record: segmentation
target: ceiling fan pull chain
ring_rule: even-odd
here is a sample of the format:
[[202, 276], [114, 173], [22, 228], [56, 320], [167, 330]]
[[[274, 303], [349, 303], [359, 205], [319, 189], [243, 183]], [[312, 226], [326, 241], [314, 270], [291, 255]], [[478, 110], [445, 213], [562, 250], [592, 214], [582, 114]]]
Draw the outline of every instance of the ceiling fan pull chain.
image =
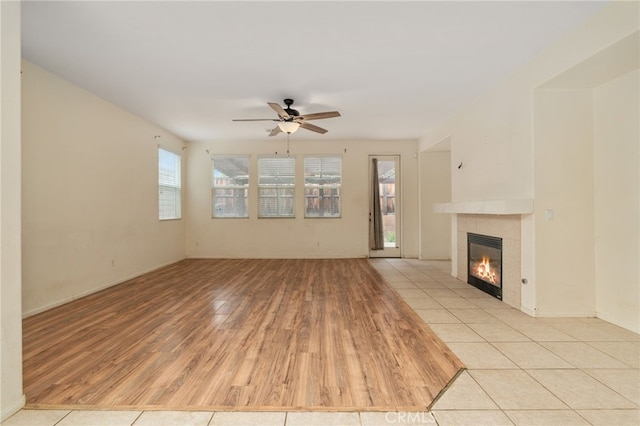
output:
[[287, 133], [287, 156], [289, 157], [290, 140], [290, 133]]

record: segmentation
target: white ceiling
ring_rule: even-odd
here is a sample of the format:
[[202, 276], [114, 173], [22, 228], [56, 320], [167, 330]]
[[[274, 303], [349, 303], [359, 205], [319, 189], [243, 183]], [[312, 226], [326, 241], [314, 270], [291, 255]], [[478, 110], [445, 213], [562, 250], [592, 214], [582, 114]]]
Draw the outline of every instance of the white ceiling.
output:
[[22, 4], [22, 56], [64, 78], [188, 140], [266, 139], [271, 122], [232, 123], [232, 118], [275, 118], [275, 113], [265, 104], [291, 97], [302, 114], [338, 109], [343, 116], [312, 122], [330, 130], [323, 136], [302, 129], [292, 136], [299, 139], [394, 139], [419, 138], [429, 129], [531, 59], [537, 53], [600, 10], [605, 3], [592, 1], [550, 2], [491, 2], [413, 1], [289, 2], [201, 1], [89, 2], [27, 1]]

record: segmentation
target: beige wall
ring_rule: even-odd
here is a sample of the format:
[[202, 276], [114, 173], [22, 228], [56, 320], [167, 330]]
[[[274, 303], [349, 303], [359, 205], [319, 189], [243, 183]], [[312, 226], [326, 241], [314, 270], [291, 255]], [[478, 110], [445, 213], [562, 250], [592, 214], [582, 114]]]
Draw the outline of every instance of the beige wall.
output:
[[[466, 108], [426, 134], [418, 143], [422, 151], [450, 137], [452, 165], [463, 163], [462, 168], [452, 167], [452, 202], [523, 198], [534, 198], [536, 212], [522, 221], [522, 270], [529, 283], [522, 290], [522, 307], [527, 313], [574, 314], [595, 314], [595, 278], [589, 278], [579, 265], [578, 257], [584, 256], [595, 262], [593, 184], [588, 181], [575, 193], [578, 177], [574, 173], [583, 173], [587, 180], [595, 175], [586, 165], [593, 158], [593, 135], [584, 129], [574, 127], [566, 144], [558, 127], [554, 136], [557, 146], [540, 140], [541, 132], [550, 131], [535, 127], [536, 114], [546, 114], [550, 120], [551, 110], [559, 110], [552, 105], [545, 111], [534, 97], [542, 92], [538, 88], [552, 81], [544, 90], [592, 89], [592, 82], [604, 76], [619, 75], [620, 69], [628, 69], [631, 58], [637, 57], [637, 53], [629, 55], [628, 38], [638, 31], [640, 14], [638, 2], [613, 2], [587, 23], [571, 32], [562, 40], [543, 52], [523, 68], [469, 104]], [[573, 243], [563, 242], [568, 236], [577, 234], [580, 229], [587, 233], [576, 242], [578, 253], [563, 252], [560, 258], [559, 246], [573, 247]], [[556, 212], [555, 222], [547, 222], [539, 216], [552, 206], [544, 206], [545, 200], [552, 201], [563, 208]], [[592, 75], [579, 77], [565, 73], [586, 61], [594, 70]], [[593, 119], [588, 113], [591, 107], [586, 101], [576, 101], [589, 126]], [[574, 212], [584, 208], [576, 223], [563, 216], [565, 208]], [[580, 164], [568, 163], [566, 169], [554, 159], [554, 155]], [[553, 227], [560, 228], [560, 223], [569, 224], [572, 230], [560, 229], [558, 234], [551, 231]], [[574, 148], [582, 150], [571, 160], [570, 150]], [[564, 191], [564, 200], [552, 193], [560, 189]], [[458, 260], [454, 240], [452, 264]], [[609, 47], [620, 43], [622, 48], [608, 51]], [[603, 64], [614, 64], [614, 69], [602, 69]], [[587, 145], [579, 145], [577, 139], [586, 138]], [[551, 248], [558, 256], [551, 256], [544, 248]], [[551, 161], [552, 168], [544, 167], [547, 160]], [[608, 54], [601, 58], [599, 53], [606, 50]], [[586, 247], [578, 246], [582, 242], [590, 245]], [[577, 87], [568, 87], [567, 80]], [[580, 285], [574, 281], [583, 278]], [[547, 187], [535, 187], [539, 183]]]
[[1, 1], [0, 6], [0, 50], [1, 54], [0, 85], [1, 100], [0, 107], [0, 319], [1, 326], [0, 385], [0, 421], [5, 419], [18, 410], [24, 405], [22, 382], [22, 338], [21, 315], [21, 271], [20, 204], [20, 126], [20, 2]]
[[433, 213], [433, 203], [443, 203], [451, 201], [451, 151], [422, 151], [420, 155], [420, 231], [421, 235], [420, 254], [421, 259], [451, 259], [451, 215]]
[[640, 102], [640, 72], [636, 70], [594, 89], [594, 119], [595, 247], [596, 310], [600, 317], [640, 333], [640, 136], [639, 132]]
[[463, 167], [452, 169], [452, 202], [467, 201], [528, 198], [533, 198], [533, 165], [532, 90], [552, 78], [630, 34], [638, 29], [638, 3], [626, 2], [616, 2], [606, 8], [585, 25], [569, 33], [563, 40], [546, 50], [524, 67], [472, 102], [464, 109], [427, 133], [419, 140], [419, 150], [423, 151], [447, 138], [451, 141], [452, 165], [463, 163]]
[[[634, 331], [640, 331], [639, 226], [639, 200], [638, 156], [640, 117], [638, 109], [638, 68], [640, 64], [640, 33], [635, 31], [547, 82], [535, 92], [534, 128], [536, 157], [536, 222], [535, 227], [539, 314], [544, 316], [588, 314], [593, 311], [596, 315]], [[552, 209], [554, 204], [562, 208], [560, 218], [555, 209], [552, 221], [544, 219], [545, 210]]]
[[538, 314], [544, 316], [595, 316], [595, 271], [593, 193], [593, 143], [592, 94], [590, 89], [574, 90], [545, 89], [536, 91], [534, 101], [535, 150], [534, 154], [535, 192], [535, 248], [537, 289], [536, 302]]
[[[400, 154], [402, 179], [402, 256], [407, 257], [417, 257], [419, 240], [418, 225], [418, 161], [416, 157], [416, 141], [311, 141], [299, 140], [304, 134], [296, 133], [291, 138], [290, 154], [295, 156], [298, 178], [296, 188], [296, 217], [292, 219], [257, 219], [257, 156], [264, 155], [282, 154], [286, 152], [286, 140], [284, 135], [253, 142], [200, 142], [189, 143], [187, 163], [189, 187], [187, 212], [187, 253], [189, 257], [303, 258], [368, 257], [368, 193], [369, 189], [368, 172], [368, 155], [373, 154]], [[251, 154], [250, 166], [249, 219], [211, 219], [211, 158], [212, 154]], [[342, 156], [342, 217], [338, 219], [304, 219], [302, 172], [304, 155], [331, 154]]]
[[[373, 154], [401, 154], [402, 190], [402, 255], [416, 258], [419, 252], [418, 167], [415, 141], [299, 141], [292, 138], [291, 153], [301, 159], [306, 154], [335, 154], [343, 156], [343, 217], [339, 219], [303, 219], [303, 199], [298, 196], [297, 217], [291, 220], [257, 219], [255, 176], [251, 197], [251, 218], [246, 220], [211, 219], [211, 156], [206, 153], [250, 153], [254, 171], [258, 155], [269, 155], [286, 150], [284, 137], [244, 143], [189, 143], [183, 154], [184, 219], [180, 221], [157, 221], [157, 143], [180, 152], [183, 143], [173, 136], [26, 61], [23, 65], [23, 218], [22, 236], [24, 247], [23, 315], [29, 315], [84, 295], [184, 257], [186, 251], [190, 257], [364, 257], [368, 255], [368, 155]], [[297, 194], [303, 193], [300, 179]], [[297, 167], [302, 171], [302, 160]]]
[[22, 93], [23, 217], [22, 229], [23, 253], [23, 314], [28, 315], [76, 298], [158, 267], [184, 258], [184, 220], [158, 221], [157, 145], [161, 144], [179, 152], [183, 143], [174, 136], [24, 60]]

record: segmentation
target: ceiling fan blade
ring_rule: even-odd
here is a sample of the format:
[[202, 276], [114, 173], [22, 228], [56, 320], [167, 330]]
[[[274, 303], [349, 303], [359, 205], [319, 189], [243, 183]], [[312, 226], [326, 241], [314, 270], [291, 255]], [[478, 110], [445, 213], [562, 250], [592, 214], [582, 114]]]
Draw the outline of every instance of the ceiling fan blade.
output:
[[275, 136], [280, 133], [281, 133], [281, 130], [279, 126], [276, 126], [269, 134], [268, 136]]
[[327, 130], [312, 124], [304, 122], [305, 121], [297, 121], [300, 123], [300, 127], [304, 128], [308, 130], [322, 134], [326, 133], [328, 131]]
[[278, 119], [232, 119], [232, 121], [244, 122], [247, 121], [281, 121]]
[[268, 102], [268, 105], [281, 117], [287, 119], [291, 118], [290, 116], [279, 104], [275, 103]]
[[305, 120], [310, 120], [323, 119], [337, 117], [341, 116], [341, 114], [337, 111], [331, 111], [327, 112], [324, 112], [307, 114], [297, 117], [307, 121]]

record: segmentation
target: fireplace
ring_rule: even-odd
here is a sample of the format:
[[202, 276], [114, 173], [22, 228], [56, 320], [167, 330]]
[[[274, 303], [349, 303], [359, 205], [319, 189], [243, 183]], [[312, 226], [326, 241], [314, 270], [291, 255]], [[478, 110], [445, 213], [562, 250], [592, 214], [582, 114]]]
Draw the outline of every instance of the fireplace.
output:
[[471, 233], [467, 233], [468, 283], [489, 294], [501, 300], [502, 298], [502, 238], [495, 237]]

